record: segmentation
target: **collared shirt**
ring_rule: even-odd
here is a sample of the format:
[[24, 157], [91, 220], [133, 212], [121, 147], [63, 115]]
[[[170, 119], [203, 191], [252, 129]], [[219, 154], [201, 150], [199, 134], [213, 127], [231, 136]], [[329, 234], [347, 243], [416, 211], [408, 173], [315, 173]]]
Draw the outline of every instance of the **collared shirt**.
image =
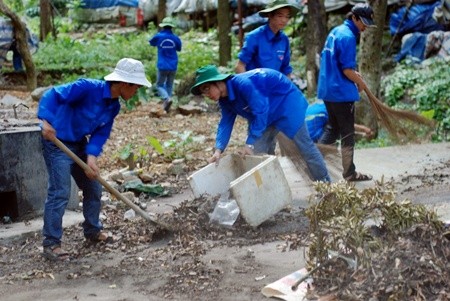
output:
[[230, 138], [235, 120], [238, 114], [249, 121], [248, 133], [247, 144], [253, 144], [259, 138], [268, 127], [273, 126], [292, 139], [299, 129], [304, 125], [305, 113], [308, 104], [305, 98], [298, 88], [285, 76], [281, 72], [266, 68], [260, 68], [238, 74], [231, 77], [226, 81], [228, 96], [219, 99], [219, 103], [222, 115], [218, 127], [216, 142], [216, 149], [225, 150]]
[[89, 135], [89, 141], [86, 147], [86, 154], [97, 156], [101, 153], [104, 144], [109, 137], [115, 116], [120, 112], [120, 104], [117, 98], [111, 98], [110, 83], [105, 81], [92, 79], [80, 79], [75, 82], [54, 87], [44, 93], [40, 101], [37, 115], [39, 119], [45, 120], [51, 124], [56, 131], [58, 139], [71, 142], [79, 142], [85, 137]]
[[244, 44], [238, 56], [239, 60], [246, 64], [246, 71], [258, 68], [270, 68], [281, 72], [286, 75], [291, 74], [293, 69], [290, 65], [290, 50], [289, 39], [284, 32], [280, 31], [275, 35], [267, 23], [257, 28], [246, 35]]
[[318, 98], [324, 100], [331, 102], [344, 102], [359, 101], [359, 96], [358, 88], [355, 83], [347, 78], [343, 72], [344, 69], [356, 69], [357, 65], [356, 60], [356, 44], [359, 31], [355, 24], [350, 20], [345, 20], [343, 24], [333, 29], [328, 36], [321, 54], [321, 60], [318, 84]]
[[157, 47], [158, 54], [158, 58], [157, 67], [159, 70], [170, 71], [176, 71], [178, 63], [178, 56], [177, 51], [181, 51], [182, 47], [182, 43], [179, 37], [174, 34], [171, 29], [163, 29], [149, 40], [149, 45]]

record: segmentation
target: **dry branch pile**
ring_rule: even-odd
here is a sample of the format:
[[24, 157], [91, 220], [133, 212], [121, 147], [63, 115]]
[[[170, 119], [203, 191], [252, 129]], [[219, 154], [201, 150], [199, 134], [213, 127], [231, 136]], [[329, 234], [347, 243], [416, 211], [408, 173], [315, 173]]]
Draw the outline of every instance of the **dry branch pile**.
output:
[[[319, 202], [305, 211], [310, 220], [311, 230], [309, 256], [309, 264], [312, 268], [323, 262], [322, 266], [314, 275], [317, 293], [334, 296], [339, 300], [450, 300], [450, 241], [444, 237], [444, 224], [438, 220], [435, 213], [427, 210], [424, 206], [411, 204], [408, 200], [399, 202], [395, 200], [395, 193], [390, 185], [378, 182], [375, 187], [359, 191], [352, 185], [342, 182], [330, 185], [318, 184], [317, 189]], [[340, 255], [329, 260], [330, 251]]]

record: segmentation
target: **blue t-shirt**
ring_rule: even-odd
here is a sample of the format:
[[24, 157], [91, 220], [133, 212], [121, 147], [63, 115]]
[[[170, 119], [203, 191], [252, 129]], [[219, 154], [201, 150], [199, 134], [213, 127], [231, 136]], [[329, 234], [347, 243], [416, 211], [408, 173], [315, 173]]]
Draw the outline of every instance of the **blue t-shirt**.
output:
[[87, 79], [80, 79], [75, 82], [54, 87], [44, 93], [40, 101], [38, 109], [37, 117], [50, 123], [56, 131], [56, 135], [60, 140], [72, 142], [78, 142], [89, 135], [89, 141], [86, 147], [86, 154], [97, 156], [101, 153], [104, 144], [109, 137], [115, 116], [120, 112], [120, 104], [117, 98], [111, 98], [110, 83], [101, 80]]
[[170, 71], [176, 71], [178, 63], [178, 56], [177, 51], [181, 51], [182, 47], [182, 43], [178, 36], [174, 35], [171, 29], [163, 29], [149, 40], [149, 44], [152, 46], [157, 47], [158, 51], [158, 56], [157, 67], [159, 70]]
[[306, 115], [305, 119], [309, 134], [311, 138], [316, 143], [322, 135], [324, 127], [328, 120], [328, 113], [325, 105], [322, 101], [318, 101], [309, 105], [306, 111]]
[[253, 70], [238, 74], [231, 77], [226, 81], [228, 96], [219, 99], [219, 104], [221, 108], [221, 119], [218, 126], [216, 141], [216, 148], [223, 151], [227, 147], [232, 131], [235, 120], [238, 115], [248, 120], [249, 125], [248, 130], [247, 144], [254, 144], [255, 140], [261, 137], [263, 133], [268, 127], [273, 126], [282, 132], [288, 137], [292, 139], [299, 129], [304, 125], [305, 119], [305, 112], [308, 104], [305, 98], [298, 88], [285, 76], [281, 73], [272, 69], [264, 68], [259, 68]]
[[321, 60], [318, 83], [318, 98], [330, 102], [352, 102], [359, 100], [359, 94], [358, 89], [355, 83], [347, 78], [343, 72], [344, 69], [356, 69], [356, 41], [359, 31], [355, 24], [350, 20], [345, 20], [343, 24], [334, 28], [328, 36], [321, 54]]
[[246, 64], [246, 71], [258, 68], [268, 68], [276, 70], [286, 75], [292, 73], [292, 68], [290, 65], [290, 46], [288, 37], [281, 30], [275, 35], [270, 28], [268, 24], [265, 24], [255, 29], [246, 35], [244, 44], [238, 56], [239, 60]]

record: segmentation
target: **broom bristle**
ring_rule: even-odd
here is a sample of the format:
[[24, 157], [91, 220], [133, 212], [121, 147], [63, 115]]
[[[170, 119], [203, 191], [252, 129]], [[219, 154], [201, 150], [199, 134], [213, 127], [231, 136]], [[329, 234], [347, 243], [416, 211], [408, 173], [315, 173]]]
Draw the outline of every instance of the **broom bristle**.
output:
[[[280, 151], [282, 156], [290, 159], [296, 168], [299, 173], [305, 178], [310, 177], [308, 178], [312, 179], [311, 175], [309, 171], [306, 163], [300, 153], [297, 147], [293, 141], [280, 132], [277, 136], [277, 140], [279, 145]], [[341, 154], [338, 149], [336, 144], [331, 145], [317, 144], [317, 146], [323, 157], [326, 163], [329, 174], [333, 178], [340, 179], [342, 171]]]
[[[368, 90], [365, 90], [371, 105], [379, 121], [389, 134], [396, 139], [410, 140], [417, 139], [416, 126], [421, 125], [427, 127], [429, 133], [434, 128], [434, 124], [433, 120], [428, 119], [412, 111], [398, 110], [391, 108], [383, 103]], [[410, 122], [408, 127], [408, 122]]]

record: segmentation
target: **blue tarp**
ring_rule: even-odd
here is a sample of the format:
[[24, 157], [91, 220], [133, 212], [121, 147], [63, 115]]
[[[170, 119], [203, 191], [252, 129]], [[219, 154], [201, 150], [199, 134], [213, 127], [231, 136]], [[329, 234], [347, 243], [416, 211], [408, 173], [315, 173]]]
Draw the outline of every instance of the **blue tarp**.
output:
[[138, 7], [139, 1], [137, 0], [83, 0], [82, 3], [82, 8], [87, 8], [94, 9], [108, 7], [122, 6], [133, 7]]
[[[404, 34], [413, 32], [428, 33], [438, 30], [443, 30], [443, 26], [435, 21], [432, 16], [435, 8], [441, 5], [441, 1], [437, 1], [433, 3], [412, 5], [408, 10], [406, 6], [401, 7], [400, 9], [395, 12], [391, 14], [389, 25], [391, 35], [395, 35], [396, 33], [402, 36]], [[406, 16], [404, 16], [406, 12]]]
[[414, 58], [420, 62], [424, 59], [424, 52], [426, 44], [427, 36], [427, 34], [419, 33], [415, 33], [409, 38], [408, 38], [402, 46], [401, 50], [394, 59], [398, 62], [408, 56]]
[[[14, 66], [15, 70], [19, 70], [21, 67], [21, 58], [19, 54], [15, 45], [14, 33], [14, 29], [12, 23], [9, 19], [0, 18], [0, 70], [4, 62], [9, 51], [13, 51], [14, 55], [13, 56]], [[32, 54], [37, 51], [38, 45], [38, 41], [37, 37], [30, 32], [28, 28], [26, 28], [27, 41], [29, 49]]]
[[428, 58], [432, 56], [436, 56], [442, 58], [446, 58], [450, 56], [450, 32], [438, 31], [434, 31], [428, 34], [418, 33], [413, 33], [405, 35], [402, 40], [402, 46], [401, 50], [397, 55], [395, 59], [398, 62], [405, 58], [409, 58], [413, 63], [419, 63]]

